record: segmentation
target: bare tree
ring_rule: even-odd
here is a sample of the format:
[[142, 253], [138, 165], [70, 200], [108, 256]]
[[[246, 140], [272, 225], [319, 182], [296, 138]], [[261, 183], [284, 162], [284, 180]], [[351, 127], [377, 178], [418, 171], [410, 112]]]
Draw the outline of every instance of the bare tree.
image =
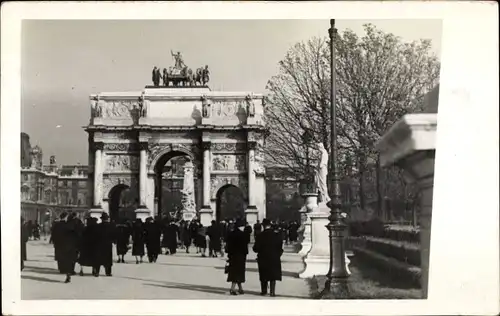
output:
[[[377, 140], [403, 115], [410, 112], [419, 112], [422, 108], [424, 95], [438, 83], [440, 65], [438, 59], [430, 50], [432, 44], [428, 39], [406, 43], [396, 36], [379, 30], [367, 23], [364, 27], [365, 34], [360, 37], [350, 30], [345, 31], [336, 38], [337, 107], [339, 158], [341, 165], [345, 160], [346, 155], [353, 157], [355, 176], [359, 182], [358, 196], [361, 209], [365, 207], [365, 189], [366, 173], [368, 168], [376, 168], [375, 182], [380, 210], [382, 201], [381, 179], [382, 175], [374, 146]], [[269, 134], [266, 140], [267, 161], [273, 164], [287, 167], [294, 173], [299, 175], [305, 172], [307, 151], [301, 137], [306, 130], [314, 135], [315, 140], [321, 142], [329, 149], [330, 115], [330, 74], [329, 63], [330, 57], [329, 44], [326, 38], [313, 38], [309, 41], [295, 44], [280, 62], [280, 72], [270, 79], [267, 86], [269, 91], [266, 115]]]

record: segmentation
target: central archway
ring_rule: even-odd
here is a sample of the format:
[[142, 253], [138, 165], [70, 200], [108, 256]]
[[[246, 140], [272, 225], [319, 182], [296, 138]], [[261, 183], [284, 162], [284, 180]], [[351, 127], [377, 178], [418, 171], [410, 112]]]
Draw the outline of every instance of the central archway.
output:
[[[154, 201], [155, 207], [155, 215], [159, 216], [176, 217], [182, 209], [182, 193], [184, 181], [184, 165], [189, 161], [193, 162], [191, 155], [183, 151], [171, 150], [164, 153], [156, 160], [154, 167], [155, 181], [154, 179], [155, 187]], [[195, 205], [197, 200], [198, 194], [197, 186], [198, 177], [194, 173], [194, 185]]]
[[245, 211], [247, 207], [247, 202], [243, 193], [240, 188], [232, 184], [228, 184], [223, 186], [217, 191], [216, 196], [216, 201], [215, 220], [220, 221], [228, 219], [245, 218]]
[[110, 220], [117, 222], [123, 220], [135, 220], [135, 214], [134, 210], [136, 209], [138, 202], [137, 196], [131, 191], [129, 186], [124, 184], [118, 184], [113, 187], [110, 191], [108, 196], [109, 202], [109, 212]]

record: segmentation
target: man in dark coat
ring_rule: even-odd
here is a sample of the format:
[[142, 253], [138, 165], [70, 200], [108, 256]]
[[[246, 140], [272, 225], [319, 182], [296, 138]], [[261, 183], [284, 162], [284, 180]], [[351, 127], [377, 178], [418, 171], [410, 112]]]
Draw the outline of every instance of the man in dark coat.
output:
[[265, 219], [263, 221], [264, 231], [257, 236], [252, 250], [257, 253], [257, 260], [259, 273], [259, 277], [261, 284], [261, 295], [267, 295], [268, 282], [270, 289], [270, 295], [274, 297], [275, 293], [276, 282], [277, 280], [281, 281], [282, 277], [281, 262], [281, 256], [283, 252], [282, 243], [282, 236], [271, 228], [271, 224], [269, 220]]
[[176, 253], [177, 245], [177, 232], [178, 228], [174, 221], [172, 219], [166, 228], [164, 234], [165, 234], [166, 246], [167, 250], [166, 255], [167, 253], [172, 255]]
[[94, 276], [95, 272], [94, 270], [95, 264], [95, 254], [98, 243], [97, 234], [97, 228], [98, 226], [96, 218], [90, 217], [86, 219], [87, 226], [84, 228], [82, 236], [78, 262], [80, 266], [80, 276], [83, 276], [83, 266], [92, 267], [92, 273]]
[[[145, 237], [145, 233], [144, 226], [141, 219], [139, 218], [135, 220], [135, 221], [132, 228], [132, 236], [133, 242], [132, 251], [132, 255], [136, 257], [136, 264], [142, 263], [143, 261], [143, 257], [145, 253], [144, 248]], [[139, 262], [139, 258], [140, 256], [140, 260]]]
[[78, 254], [78, 228], [73, 214], [68, 216], [66, 212], [62, 212], [61, 216], [60, 229], [57, 236], [58, 258], [60, 269], [62, 273], [66, 274], [66, 278], [65, 283], [69, 283], [71, 281], [71, 277], [74, 273], [74, 269]]
[[112, 276], [113, 252], [113, 245], [116, 241], [115, 227], [109, 221], [109, 215], [103, 212], [101, 216], [101, 223], [97, 225], [97, 231], [98, 241], [96, 251], [94, 271], [94, 276], [98, 278], [100, 271], [100, 267], [104, 265], [106, 276]]
[[153, 221], [152, 217], [146, 218], [145, 231], [145, 238], [148, 258], [150, 263], [156, 262], [161, 248], [161, 229], [160, 225], [157, 221]]
[[54, 258], [57, 263], [57, 267], [59, 271], [61, 274], [63, 273], [61, 265], [60, 249], [62, 239], [63, 239], [62, 233], [66, 218], [69, 215], [65, 212], [62, 212], [59, 217], [59, 219], [55, 221], [52, 227], [51, 236], [52, 241], [54, 249]]
[[25, 224], [25, 221], [23, 217], [21, 217], [21, 265], [21, 270], [25, 269], [24, 268], [24, 261], [27, 260], [27, 252], [26, 243], [28, 242], [29, 238], [29, 233], [27, 228]]
[[262, 232], [262, 226], [259, 220], [257, 220], [253, 227], [254, 236], [254, 240], [258, 234]]
[[211, 220], [211, 226], [208, 227], [206, 233], [209, 238], [209, 255], [212, 257], [217, 257], [217, 253], [221, 253], [221, 240], [222, 234], [220, 230], [220, 227], [215, 220]]

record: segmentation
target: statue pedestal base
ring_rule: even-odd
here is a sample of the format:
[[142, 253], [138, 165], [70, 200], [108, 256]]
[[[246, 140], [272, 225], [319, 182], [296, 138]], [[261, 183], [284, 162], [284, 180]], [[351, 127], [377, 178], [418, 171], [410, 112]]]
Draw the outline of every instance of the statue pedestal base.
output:
[[305, 267], [303, 271], [299, 275], [300, 278], [308, 278], [317, 275], [326, 275], [329, 268], [330, 255], [328, 231], [326, 227], [328, 223], [329, 209], [323, 202], [321, 205], [313, 210], [309, 215], [311, 223], [311, 246], [309, 251], [303, 259]]
[[199, 212], [199, 219], [201, 224], [205, 227], [207, 227], [211, 225], [211, 222], [213, 218], [213, 210], [208, 206], [204, 206]]
[[301, 243], [301, 249], [298, 254], [302, 257], [306, 256], [309, 251], [310, 251], [312, 246], [311, 235], [311, 219], [306, 214], [307, 218], [306, 220], [303, 224], [304, 226], [303, 239]]
[[150, 210], [145, 207], [139, 207], [139, 208], [135, 210], [136, 219], [141, 219], [143, 223], [146, 219], [147, 218], [151, 216], [151, 214]]
[[102, 208], [98, 207], [94, 207], [89, 210], [89, 216], [93, 217], [98, 219], [98, 222], [100, 222], [100, 218], [103, 212], [105, 211]]
[[185, 221], [189, 221], [194, 220], [192, 219], [196, 217], [196, 213], [190, 212], [183, 212], [182, 215], [182, 219]]
[[247, 223], [252, 227], [257, 222], [258, 218], [258, 210], [256, 206], [248, 206], [246, 210], [245, 211], [245, 215]]
[[[325, 275], [328, 273], [330, 260], [330, 245], [329, 232], [326, 227], [329, 222], [328, 217], [330, 214], [330, 208], [326, 206], [326, 203], [322, 202], [313, 212], [308, 215], [311, 221], [311, 238], [312, 244], [310, 250], [303, 259], [305, 267], [303, 271], [299, 275], [300, 278], [309, 278], [318, 275]], [[350, 273], [348, 266], [350, 262], [345, 253], [346, 270]]]

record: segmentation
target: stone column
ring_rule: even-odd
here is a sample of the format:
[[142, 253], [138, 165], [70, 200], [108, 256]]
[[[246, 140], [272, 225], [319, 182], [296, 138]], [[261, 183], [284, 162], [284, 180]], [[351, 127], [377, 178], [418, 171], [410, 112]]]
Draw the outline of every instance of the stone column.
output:
[[139, 207], [135, 210], [136, 218], [140, 218], [144, 221], [147, 217], [151, 216], [151, 211], [147, 208], [146, 203], [147, 167], [147, 153], [148, 143], [144, 142], [140, 142], [140, 151], [139, 174]]
[[102, 197], [103, 175], [103, 169], [102, 165], [103, 155], [103, 142], [97, 142], [93, 144], [94, 156], [94, 164], [93, 173], [94, 177], [93, 186], [93, 205], [89, 212], [92, 217], [100, 218], [102, 211], [103, 213], [102, 204]]
[[211, 142], [204, 141], [202, 145], [203, 151], [203, 173], [202, 171], [203, 190], [202, 194], [203, 200], [203, 204], [200, 210], [200, 221], [203, 226], [210, 226], [213, 215], [213, 210], [211, 209], [210, 202], [211, 195], [210, 188], [210, 167], [211, 163], [210, 154]]
[[257, 143], [254, 141], [249, 141], [248, 144], [247, 161], [248, 183], [248, 204], [247, 208], [245, 212], [247, 222], [252, 226], [255, 224], [258, 219], [258, 210], [255, 203], [256, 180], [254, 162], [255, 164], [255, 151]]

